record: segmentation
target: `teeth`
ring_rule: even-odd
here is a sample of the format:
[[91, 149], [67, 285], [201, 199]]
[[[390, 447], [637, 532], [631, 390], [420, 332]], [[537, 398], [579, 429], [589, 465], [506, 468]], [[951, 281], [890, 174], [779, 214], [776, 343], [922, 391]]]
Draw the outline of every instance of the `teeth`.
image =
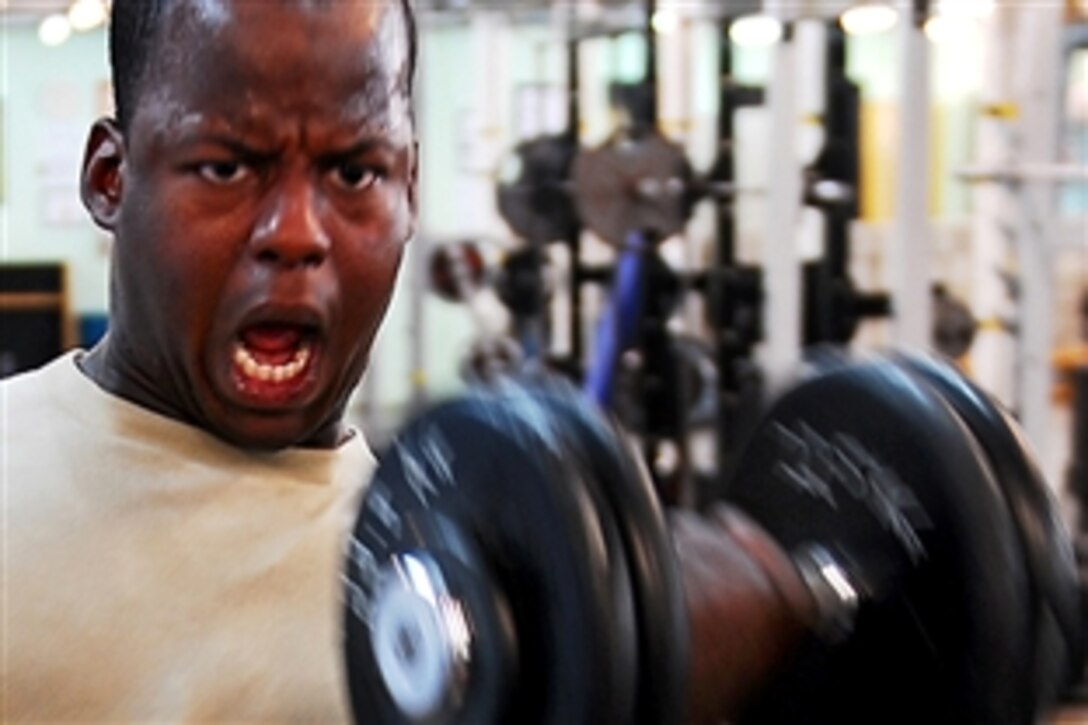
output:
[[235, 363], [247, 377], [263, 382], [284, 383], [292, 380], [301, 374], [306, 367], [313, 351], [308, 343], [302, 343], [289, 362], [279, 365], [272, 365], [259, 363], [242, 343], [236, 343], [233, 358]]

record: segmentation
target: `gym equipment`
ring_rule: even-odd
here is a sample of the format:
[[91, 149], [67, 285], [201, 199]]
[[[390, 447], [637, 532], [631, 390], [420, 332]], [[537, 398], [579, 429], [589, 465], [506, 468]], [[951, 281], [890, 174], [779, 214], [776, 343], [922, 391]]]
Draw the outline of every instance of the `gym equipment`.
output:
[[838, 645], [814, 644], [788, 676], [775, 684], [752, 717], [756, 722], [1029, 722], [1032, 716], [1034, 682], [1024, 682], [1024, 669], [1033, 651], [1025, 557], [992, 467], [980, 453], [977, 440], [940, 392], [894, 361], [856, 365], [841, 360], [782, 398], [759, 428], [726, 493], [730, 500], [763, 524], [789, 552], [815, 550], [835, 561], [847, 584], [837, 604], [841, 619], [852, 621], [852, 632]]
[[527, 358], [535, 360], [548, 358], [548, 352], [551, 321], [548, 306], [555, 289], [554, 270], [545, 248], [535, 243], [506, 254], [495, 282], [495, 291], [501, 301], [511, 311], [513, 332]]
[[[605, 409], [615, 410], [622, 424], [641, 436], [646, 461], [653, 461], [654, 482], [663, 501], [673, 504], [685, 495], [685, 484], [690, 478], [690, 457], [683, 440], [698, 416], [703, 424], [713, 423], [717, 409], [714, 383], [718, 382], [709, 355], [697, 360], [693, 347], [678, 345], [667, 324], [682, 295], [679, 277], [653, 248], [652, 237], [631, 231], [618, 259], [609, 300], [598, 325], [592, 355], [582, 386], [587, 397]], [[661, 447], [668, 447], [666, 458], [674, 462], [667, 466], [657, 465], [663, 459]]]
[[979, 327], [979, 323], [964, 302], [950, 293], [944, 285], [939, 283], [932, 286], [933, 318], [933, 345], [936, 350], [947, 357], [954, 359], [962, 357], [970, 349]]
[[579, 149], [565, 136], [545, 136], [517, 145], [506, 164], [498, 188], [498, 210], [514, 231], [535, 245], [573, 238], [584, 225], [607, 243], [622, 247], [631, 233], [642, 233], [660, 242], [682, 231], [698, 200], [709, 195], [728, 200], [734, 187], [712, 177], [697, 177], [682, 147], [653, 130], [639, 126], [622, 129], [597, 148]]
[[585, 395], [598, 404], [605, 407], [610, 406], [615, 387], [617, 368], [621, 354], [636, 342], [643, 311], [646, 261], [648, 257], [645, 238], [636, 232], [628, 235], [627, 245], [619, 260], [610, 300], [598, 325], [596, 349], [589, 365], [584, 385]]
[[477, 244], [469, 240], [437, 246], [431, 255], [429, 272], [431, 287], [442, 298], [450, 302], [464, 304], [472, 315], [477, 335], [461, 366], [462, 378], [471, 383], [490, 385], [502, 378], [515, 374], [522, 366], [525, 356], [521, 345], [505, 332], [505, 323], [490, 310], [482, 297], [489, 276], [484, 258]]
[[[671, 438], [678, 431], [706, 428], [716, 423], [717, 409], [718, 371], [713, 358], [713, 352], [701, 339], [685, 336], [672, 336], [665, 347], [620, 360], [613, 403], [614, 412], [625, 429], [641, 436]], [[636, 378], [640, 378], [641, 385], [636, 384]]]
[[544, 314], [546, 306], [554, 291], [554, 282], [547, 256], [542, 248], [534, 245], [511, 252], [505, 257], [495, 283], [497, 295], [515, 317], [520, 319], [537, 318]]
[[462, 361], [460, 371], [462, 379], [472, 385], [493, 385], [509, 377], [516, 376], [525, 363], [526, 357], [524, 350], [517, 341], [505, 335], [479, 337], [473, 341]]
[[859, 216], [860, 160], [860, 88], [847, 74], [845, 33], [838, 23], [830, 23], [827, 28], [824, 119], [825, 142], [812, 164], [805, 169], [804, 203], [822, 212], [824, 225], [824, 253], [816, 260], [805, 264], [803, 272], [804, 292], [803, 345], [807, 347], [821, 343], [847, 343], [854, 337], [861, 320], [886, 317], [891, 313], [891, 300], [885, 292], [863, 292], [856, 287], [850, 273], [850, 225]]
[[[512, 384], [441, 405], [411, 422], [382, 457], [356, 522], [344, 571], [346, 656], [353, 706], [358, 720], [394, 723], [684, 723], [687, 647], [728, 646], [728, 642], [688, 642], [680, 570], [699, 563], [675, 560], [653, 491], [622, 436], [591, 404], [568, 387], [554, 383], [539, 389]], [[933, 361], [882, 359], [825, 364], [773, 404], [740, 458], [726, 498], [760, 523], [796, 561], [819, 606], [820, 622], [799, 656], [739, 720], [757, 723], [834, 723], [888, 722], [1027, 723], [1061, 686], [1038, 656], [1043, 647], [1072, 661], [1079, 635], [1041, 645], [1038, 613], [1046, 592], [1067, 591], [1068, 573], [1058, 567], [1035, 569], [1064, 545], [1057, 531], [1029, 542], [1024, 526], [1050, 516], [1049, 501], [1030, 492], [1037, 486], [1018, 439], [1002, 440], [967, 404], [955, 372]], [[723, 638], [744, 622], [722, 624]]]
[[682, 148], [655, 131], [635, 126], [623, 129], [596, 148], [577, 150], [566, 137], [543, 137], [518, 145], [507, 163], [498, 187], [499, 211], [515, 233], [536, 244], [569, 239], [584, 226], [608, 243], [621, 247], [631, 233], [644, 233], [659, 242], [682, 231], [698, 200], [707, 196], [729, 199], [734, 187], [713, 177], [697, 177]]
[[580, 223], [568, 190], [572, 164], [577, 150], [577, 144], [567, 135], [545, 136], [518, 144], [503, 165], [497, 193], [498, 207], [504, 219], [517, 234], [533, 244], [541, 244], [568, 239], [580, 230]]
[[435, 248], [430, 258], [429, 273], [430, 284], [433, 291], [446, 301], [458, 303], [470, 302], [473, 295], [486, 281], [486, 264], [480, 249], [474, 242], [466, 240], [451, 244], [445, 244]]
[[[718, 480], [699, 491], [702, 502], [718, 498], [735, 465], [741, 443], [748, 438], [755, 417], [752, 413], [761, 394], [762, 378], [753, 361], [756, 346], [763, 338], [763, 275], [760, 267], [743, 263], [737, 256], [737, 222], [733, 206], [727, 199], [716, 198], [717, 238], [715, 261], [708, 276], [707, 293], [708, 323], [714, 345], [717, 371], [717, 456]], [[735, 159], [736, 115], [743, 108], [763, 105], [765, 101], [762, 88], [737, 84], [733, 67], [733, 44], [722, 42], [719, 56], [720, 106], [718, 120], [719, 154], [710, 174], [711, 183], [726, 188], [733, 186], [736, 179]], [[722, 38], [728, 37], [731, 23], [726, 20], [721, 29]]]
[[[354, 707], [360, 721], [497, 723], [502, 722], [594, 723], [631, 722], [632, 713], [657, 712], [654, 721], [665, 722], [663, 709], [678, 707], [686, 658], [681, 596], [661, 517], [643, 477], [635, 473], [617, 438], [594, 416], [585, 416], [586, 403], [561, 392], [530, 394], [515, 388], [508, 392], [480, 393], [437, 409], [403, 431], [375, 474], [350, 546], [347, 573], [347, 653]], [[417, 584], [424, 594], [412, 594], [397, 568], [405, 556], [440, 567]], [[661, 673], [633, 672], [634, 645], [666, 667]], [[415, 615], [383, 625], [393, 608]], [[604, 496], [631, 499], [630, 505], [602, 501]], [[638, 708], [626, 699], [638, 692]], [[418, 644], [396, 648], [398, 639]]]
[[[565, 133], [524, 142], [515, 149], [503, 169], [497, 204], [509, 224], [539, 256], [545, 243], [560, 241], [568, 247], [569, 279], [562, 287], [569, 292], [569, 318], [557, 323], [569, 326], [569, 348], [550, 364], [585, 381], [600, 402], [612, 399], [616, 355], [585, 356], [584, 343], [593, 337], [582, 310], [585, 285], [608, 284], [621, 277], [617, 270], [590, 269], [580, 253], [583, 227], [617, 248], [622, 258], [636, 234], [648, 250], [684, 230], [697, 202], [712, 201], [718, 213], [718, 245], [704, 268], [677, 275], [681, 293], [705, 296], [706, 330], [718, 368], [715, 408], [718, 439], [713, 465], [722, 475], [702, 480], [694, 497], [703, 502], [719, 495], [736, 461], [739, 445], [750, 434], [747, 412], [759, 401], [761, 377], [752, 362], [755, 346], [763, 337], [764, 271], [736, 259], [733, 203], [738, 193], [733, 167], [734, 115], [739, 108], [764, 103], [763, 91], [734, 83], [730, 43], [722, 43], [718, 158], [709, 173], [695, 173], [682, 147], [660, 134], [655, 117], [655, 44], [649, 41], [646, 77], [634, 85], [612, 84], [611, 91], [627, 110], [624, 126], [598, 148], [579, 149], [578, 36], [569, 43], [568, 127]], [[825, 254], [805, 269], [803, 337], [796, 343], [849, 342], [862, 319], [890, 314], [889, 295], [858, 290], [849, 276], [849, 226], [858, 211], [858, 89], [845, 74], [845, 40], [840, 28], [829, 29], [824, 149], [804, 174], [804, 202], [821, 210], [825, 220]], [[689, 444], [683, 422], [690, 417], [676, 407], [691, 399], [676, 383], [686, 379], [673, 355], [667, 318], [625, 326], [633, 329], [626, 346], [637, 364], [627, 366], [625, 385], [635, 391], [628, 395], [624, 423], [651, 418], [659, 423], [653, 432], [640, 424], [639, 430], [686, 454]], [[503, 295], [509, 305], [540, 305], [529, 275], [523, 292]], [[646, 459], [655, 460], [655, 440], [646, 440]], [[684, 473], [679, 478], [686, 493], [694, 482]], [[535, 346], [518, 337], [530, 358]], [[653, 285], [643, 279], [643, 289], [652, 297]], [[789, 271], [772, 279], [795, 278]]]
[[1076, 558], [1071, 537], [1059, 514], [1058, 506], [1035, 462], [1023, 452], [1027, 449], [1021, 433], [1009, 416], [972, 382], [931, 358], [905, 357], [902, 363], [939, 389], [975, 435], [1003, 491], [1025, 550], [1034, 597], [1032, 616], [1036, 633], [1035, 671], [1040, 680], [1037, 684], [1038, 697], [1043, 702], [1052, 701], [1079, 678], [1084, 665], [1085, 647]]
[[[882, 292], [863, 292], [858, 289], [845, 271], [846, 259], [840, 256], [841, 264], [829, 263], [826, 257], [816, 262], [806, 263], [803, 269], [804, 299], [803, 339], [805, 347], [825, 343], [847, 344], [855, 335], [860, 324], [864, 319], [886, 317], [891, 311], [889, 296]], [[837, 266], [842, 273], [833, 271]]]
[[656, 132], [632, 130], [619, 133], [598, 148], [584, 150], [575, 158], [572, 170], [573, 193], [577, 209], [584, 224], [604, 240], [618, 246], [624, 245], [631, 233], [639, 233], [660, 241], [679, 233], [690, 217], [694, 199], [692, 193], [694, 173], [683, 150]]

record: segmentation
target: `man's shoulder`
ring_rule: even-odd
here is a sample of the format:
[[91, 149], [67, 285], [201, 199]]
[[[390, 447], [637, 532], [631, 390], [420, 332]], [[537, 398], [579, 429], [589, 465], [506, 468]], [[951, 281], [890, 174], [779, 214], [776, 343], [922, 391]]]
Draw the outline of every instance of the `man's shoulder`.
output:
[[76, 364], [77, 351], [71, 351], [38, 367], [20, 372], [0, 380], [0, 388], [3, 392], [6, 406], [20, 399], [52, 395], [71, 385], [79, 374]]

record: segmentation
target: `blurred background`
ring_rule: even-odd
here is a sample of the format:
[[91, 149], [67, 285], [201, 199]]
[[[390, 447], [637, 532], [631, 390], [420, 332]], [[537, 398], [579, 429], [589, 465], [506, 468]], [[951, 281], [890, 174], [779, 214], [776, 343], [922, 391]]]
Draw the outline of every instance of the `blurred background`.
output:
[[[1088, 9], [1083, 0], [917, 0], [905, 3], [808, 1], [490, 2], [434, 0], [417, 3], [422, 42], [417, 97], [422, 163], [421, 223], [372, 367], [352, 411], [378, 441], [411, 411], [507, 367], [534, 364], [584, 376], [595, 347], [627, 219], [646, 214], [658, 269], [648, 294], [668, 355], [639, 355], [623, 363], [640, 390], [620, 380], [619, 404], [633, 428], [672, 444], [654, 452], [654, 465], [699, 460], [697, 429], [713, 428], [709, 467], [719, 467], [748, 413], [743, 400], [758, 399], [795, 369], [808, 345], [825, 342], [850, 352], [900, 347], [936, 349], [956, 362], [1018, 415], [1059, 493], [1074, 453], [1074, 370], [1088, 359]], [[3, 27], [0, 43], [0, 222], [3, 258], [1, 375], [34, 365], [69, 345], [89, 346], [105, 332], [109, 240], [90, 223], [78, 199], [78, 172], [86, 130], [96, 117], [111, 113], [103, 0], [1, 0]], [[576, 170], [578, 150], [600, 152]], [[665, 390], [653, 403], [647, 380]]]

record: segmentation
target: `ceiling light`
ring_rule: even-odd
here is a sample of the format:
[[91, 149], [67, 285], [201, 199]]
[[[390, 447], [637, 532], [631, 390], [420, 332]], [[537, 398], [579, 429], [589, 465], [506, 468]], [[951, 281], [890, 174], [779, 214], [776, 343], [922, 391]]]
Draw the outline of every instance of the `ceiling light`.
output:
[[107, 12], [102, 0], [76, 0], [68, 10], [67, 17], [72, 29], [82, 32], [91, 30], [105, 23], [107, 18]]
[[924, 32], [928, 40], [934, 44], [949, 44], [963, 39], [964, 34], [974, 29], [974, 24], [967, 18], [938, 15], [928, 19], [924, 26]]
[[781, 39], [783, 32], [782, 24], [777, 18], [767, 15], [750, 15], [740, 17], [729, 26], [729, 36], [732, 42], [742, 47], [763, 47], [773, 45]]
[[840, 16], [840, 22], [845, 32], [852, 35], [869, 35], [882, 33], [892, 29], [898, 21], [898, 13], [892, 6], [881, 3], [866, 3], [849, 8]]
[[938, 0], [931, 8], [933, 15], [937, 16], [969, 19], [983, 19], [991, 15], [995, 8], [995, 0]]
[[653, 16], [652, 23], [653, 30], [659, 34], [670, 34], [675, 32], [679, 29], [680, 23], [680, 19], [677, 12], [673, 10], [662, 9], [655, 12]]
[[59, 46], [67, 40], [71, 33], [71, 27], [66, 16], [62, 14], [57, 13], [49, 15], [43, 19], [39, 26], [38, 31], [39, 38], [42, 43], [47, 46]]

